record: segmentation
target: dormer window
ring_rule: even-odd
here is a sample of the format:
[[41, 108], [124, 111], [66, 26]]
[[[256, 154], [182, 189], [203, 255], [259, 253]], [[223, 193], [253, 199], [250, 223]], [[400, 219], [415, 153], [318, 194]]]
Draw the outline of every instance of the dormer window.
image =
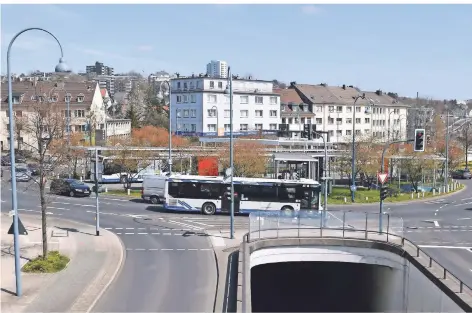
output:
[[84, 101], [84, 95], [83, 94], [79, 94], [77, 97], [77, 102], [81, 103], [82, 102]]

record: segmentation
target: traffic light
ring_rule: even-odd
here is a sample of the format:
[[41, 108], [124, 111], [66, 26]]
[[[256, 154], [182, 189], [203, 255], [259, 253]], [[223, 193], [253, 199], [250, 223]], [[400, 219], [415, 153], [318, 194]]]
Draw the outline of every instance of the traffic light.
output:
[[425, 149], [424, 145], [425, 133], [425, 129], [415, 129], [414, 149], [415, 152], [423, 152]]
[[310, 128], [310, 124], [304, 124], [304, 126], [302, 134], [302, 138], [305, 138], [310, 139], [311, 135]]
[[381, 200], [385, 200], [387, 198], [388, 194], [388, 187], [382, 185], [380, 191], [380, 198]]

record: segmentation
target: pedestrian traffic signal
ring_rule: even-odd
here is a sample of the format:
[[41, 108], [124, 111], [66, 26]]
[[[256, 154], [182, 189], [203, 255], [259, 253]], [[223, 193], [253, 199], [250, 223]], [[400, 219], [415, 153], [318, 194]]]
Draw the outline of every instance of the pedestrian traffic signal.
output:
[[415, 129], [414, 149], [415, 152], [423, 152], [425, 149], [424, 145], [425, 133], [425, 129]]
[[388, 187], [382, 185], [380, 191], [380, 198], [382, 201], [386, 199], [388, 195]]

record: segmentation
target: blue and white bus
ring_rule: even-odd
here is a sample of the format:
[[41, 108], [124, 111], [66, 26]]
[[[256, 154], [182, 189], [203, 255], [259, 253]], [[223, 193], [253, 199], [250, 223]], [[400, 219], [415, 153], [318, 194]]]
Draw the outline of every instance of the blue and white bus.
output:
[[[320, 197], [321, 186], [317, 181], [309, 179], [290, 180], [263, 178], [242, 178], [237, 177], [233, 178], [234, 186], [234, 213], [248, 213], [256, 211], [288, 211], [311, 210], [321, 210]], [[211, 215], [217, 212], [230, 212], [230, 182], [221, 177], [183, 175], [173, 175], [168, 177], [165, 187], [165, 208], [171, 210], [200, 212], [206, 215]]]

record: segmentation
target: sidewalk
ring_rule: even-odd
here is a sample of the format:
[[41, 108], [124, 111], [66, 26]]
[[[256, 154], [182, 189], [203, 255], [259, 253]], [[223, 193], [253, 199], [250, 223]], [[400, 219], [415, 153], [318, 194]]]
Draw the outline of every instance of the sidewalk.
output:
[[[22, 297], [16, 297], [13, 236], [7, 234], [13, 219], [7, 214], [1, 214], [1, 308], [3, 312], [86, 312], [92, 307], [118, 273], [124, 260], [124, 251], [120, 238], [108, 231], [101, 229], [99, 237], [95, 236], [95, 227], [48, 216], [48, 232], [49, 251], [57, 250], [70, 257], [70, 262], [66, 268], [60, 272], [52, 274], [34, 274], [22, 273]], [[41, 217], [21, 214], [20, 219], [28, 232], [28, 236], [20, 236], [20, 251], [22, 267], [30, 259], [42, 254], [41, 225]]]

